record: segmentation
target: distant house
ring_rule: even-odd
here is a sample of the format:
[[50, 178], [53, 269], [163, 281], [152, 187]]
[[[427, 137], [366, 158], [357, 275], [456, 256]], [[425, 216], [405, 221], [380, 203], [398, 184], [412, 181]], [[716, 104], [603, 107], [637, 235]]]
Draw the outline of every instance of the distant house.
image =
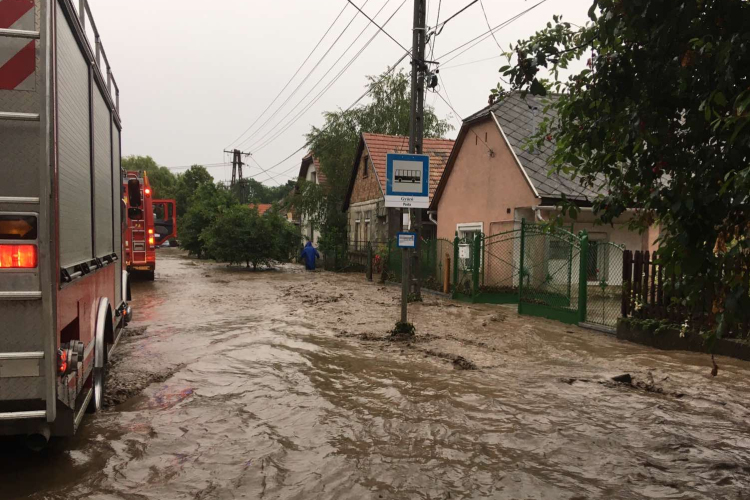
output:
[[[299, 181], [304, 181], [319, 185], [326, 185], [326, 176], [321, 169], [319, 160], [313, 156], [312, 153], [308, 153], [302, 160], [298, 178]], [[300, 214], [299, 223], [303, 237], [310, 240], [317, 247], [320, 236], [320, 231], [314, 227], [309, 217]], [[299, 190], [299, 182], [297, 188]]]
[[[394, 237], [401, 229], [402, 220], [399, 209], [386, 209], [384, 203], [386, 184], [386, 159], [388, 153], [408, 153], [409, 137], [363, 133], [360, 139], [343, 208], [347, 213], [350, 245], [356, 249], [374, 241], [383, 243]], [[444, 170], [454, 144], [453, 140], [439, 139], [425, 139], [423, 145], [423, 153], [430, 156], [430, 196], [432, 197]], [[438, 230], [435, 224], [428, 219], [427, 210], [423, 210], [423, 227], [422, 234], [424, 238], [433, 238]]]
[[271, 204], [250, 204], [249, 207], [252, 208], [257, 208], [259, 213], [259, 215], [263, 215], [274, 206]]
[[[545, 147], [529, 152], [525, 146], [530, 137], [535, 134], [542, 119], [544, 103], [529, 95], [524, 98], [515, 93], [465, 119], [430, 207], [437, 212], [437, 234], [438, 238], [470, 237], [480, 233], [491, 236], [518, 228], [522, 220], [531, 223], [545, 221], [556, 214], [556, 204], [564, 197], [575, 202], [581, 209], [577, 220], [566, 219], [566, 228], [574, 231], [587, 230], [591, 241], [616, 243], [630, 250], [646, 250], [652, 248], [657, 232], [655, 228], [642, 235], [627, 228], [631, 212], [615, 221], [614, 225], [596, 225], [591, 207], [600, 190], [589, 189], [560, 174], [550, 172], [549, 160], [554, 145], [550, 141]], [[591, 270], [589, 280], [596, 280], [608, 272], [597, 251], [589, 252]]]

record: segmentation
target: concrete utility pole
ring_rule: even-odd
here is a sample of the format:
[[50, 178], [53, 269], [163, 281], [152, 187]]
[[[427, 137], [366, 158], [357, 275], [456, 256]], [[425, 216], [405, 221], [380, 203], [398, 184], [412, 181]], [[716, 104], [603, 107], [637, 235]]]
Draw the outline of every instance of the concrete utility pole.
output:
[[[425, 62], [426, 32], [426, 0], [414, 0], [412, 63], [412, 68], [409, 153], [414, 154], [422, 154], [423, 150], [424, 120], [424, 75], [426, 68]], [[405, 324], [408, 320], [408, 296], [412, 289], [410, 268], [411, 260], [411, 253], [410, 249], [404, 249], [402, 259], [402, 306], [401, 321]], [[414, 264], [414, 273], [417, 278], [417, 285], [414, 289], [414, 294], [420, 294], [419, 277], [419, 261], [422, 213], [422, 209], [415, 209], [416, 213], [412, 218], [411, 209], [402, 209], [402, 216], [408, 214], [414, 222], [414, 229], [417, 235]]]

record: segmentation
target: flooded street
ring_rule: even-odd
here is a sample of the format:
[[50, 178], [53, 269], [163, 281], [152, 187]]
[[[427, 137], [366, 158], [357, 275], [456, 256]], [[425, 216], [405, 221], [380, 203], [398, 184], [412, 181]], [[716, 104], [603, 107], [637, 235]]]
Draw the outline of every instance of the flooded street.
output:
[[[623, 342], [606, 335], [535, 318], [518, 317], [511, 307], [460, 304], [431, 296], [411, 308], [419, 337], [411, 344], [388, 342], [385, 336], [396, 320], [399, 288], [366, 282], [362, 275], [306, 274], [297, 267], [255, 273], [188, 259], [179, 250], [160, 251], [156, 281], [134, 283], [134, 320], [118, 350], [109, 382], [114, 407], [86, 419], [76, 438], [56, 441], [40, 456], [4, 442], [0, 457], [0, 499], [263, 499], [686, 498], [750, 498], [750, 363], [718, 357], [719, 377], [710, 377], [710, 357], [693, 353], [663, 352]], [[628, 373], [633, 384], [615, 383], [611, 377]]]

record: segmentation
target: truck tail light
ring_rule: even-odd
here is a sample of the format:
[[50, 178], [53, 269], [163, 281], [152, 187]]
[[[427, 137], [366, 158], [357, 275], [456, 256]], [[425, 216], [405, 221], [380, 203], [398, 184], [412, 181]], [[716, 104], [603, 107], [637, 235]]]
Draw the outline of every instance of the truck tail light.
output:
[[37, 246], [28, 244], [20, 245], [0, 244], [0, 269], [31, 269], [36, 268], [38, 263]]
[[149, 237], [149, 241], [148, 239], [150, 245], [154, 245], [154, 237]]
[[68, 370], [68, 353], [67, 349], [59, 349], [58, 352], [58, 375], [63, 376], [67, 374]]
[[152, 229], [148, 229], [148, 231], [149, 235], [153, 235], [154, 234], [154, 230]]
[[151, 190], [148, 188], [145, 189], [145, 194], [146, 196], [150, 196], [151, 194]]

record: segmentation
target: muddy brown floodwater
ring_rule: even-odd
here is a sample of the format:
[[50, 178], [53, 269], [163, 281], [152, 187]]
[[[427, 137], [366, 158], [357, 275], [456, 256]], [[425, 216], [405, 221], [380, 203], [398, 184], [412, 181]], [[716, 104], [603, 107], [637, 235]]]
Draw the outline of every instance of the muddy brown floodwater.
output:
[[[361, 275], [308, 274], [290, 265], [281, 270], [254, 273], [187, 259], [177, 250], [160, 251], [156, 281], [133, 284], [135, 318], [115, 357], [110, 376], [110, 408], [87, 419], [76, 438], [54, 441], [46, 452], [36, 456], [10, 441], [0, 441], [0, 498], [65, 499], [419, 499], [750, 498], [750, 364], [718, 357], [719, 377], [710, 377], [710, 359], [704, 355], [658, 351], [622, 342], [606, 335], [518, 315], [510, 307], [465, 305], [432, 296], [410, 310], [419, 335], [413, 343], [388, 342], [386, 334], [398, 315], [398, 288], [367, 283]], [[630, 373], [633, 382], [617, 384], [611, 377]]]

